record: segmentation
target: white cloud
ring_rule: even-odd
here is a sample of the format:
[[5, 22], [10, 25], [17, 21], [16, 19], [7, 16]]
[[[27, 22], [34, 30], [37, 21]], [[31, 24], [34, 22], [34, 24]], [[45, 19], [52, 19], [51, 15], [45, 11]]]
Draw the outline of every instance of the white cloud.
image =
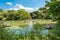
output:
[[20, 4], [17, 4], [13, 7], [24, 8], [24, 6]]
[[16, 4], [13, 8], [9, 8], [9, 10], [13, 10], [24, 9], [27, 11], [33, 12], [31, 11], [37, 10], [37, 9], [29, 7], [26, 7], [20, 4]]
[[5, 4], [12, 5], [12, 3], [10, 2], [5, 2], [7, 3]]

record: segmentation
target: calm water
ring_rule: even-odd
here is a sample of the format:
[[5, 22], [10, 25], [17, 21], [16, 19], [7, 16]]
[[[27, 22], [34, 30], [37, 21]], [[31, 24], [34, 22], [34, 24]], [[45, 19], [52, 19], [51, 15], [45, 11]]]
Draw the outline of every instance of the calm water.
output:
[[[29, 23], [29, 26], [25, 28], [16, 27], [14, 28], [9, 29], [8, 32], [11, 32], [18, 35], [23, 34], [23, 35], [29, 33], [33, 28], [33, 22], [31, 20]], [[48, 30], [46, 29], [42, 29], [41, 33], [43, 33], [41, 34], [45, 36], [48, 32]]]

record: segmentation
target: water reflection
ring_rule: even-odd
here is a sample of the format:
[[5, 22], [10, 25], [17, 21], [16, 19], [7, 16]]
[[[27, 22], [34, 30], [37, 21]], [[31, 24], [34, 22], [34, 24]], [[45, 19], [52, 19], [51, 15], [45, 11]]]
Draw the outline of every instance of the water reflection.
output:
[[16, 34], [25, 34], [29, 32], [31, 29], [32, 31], [33, 23], [34, 22], [30, 21], [29, 26], [25, 28], [16, 27], [14, 28], [9, 29], [8, 32], [12, 32]]
[[48, 29], [45, 29], [41, 30], [41, 34], [43, 35], [44, 38], [47, 34], [48, 32]]
[[[31, 20], [29, 23], [29, 26], [25, 28], [16, 27], [18, 28], [14, 27], [16, 28], [11, 28], [11, 29], [7, 31], [10, 32], [11, 32], [15, 34], [19, 35], [23, 34], [24, 35], [30, 32], [33, 28], [33, 22]], [[43, 36], [47, 35], [48, 31], [47, 29], [43, 29], [42, 28], [41, 33]]]

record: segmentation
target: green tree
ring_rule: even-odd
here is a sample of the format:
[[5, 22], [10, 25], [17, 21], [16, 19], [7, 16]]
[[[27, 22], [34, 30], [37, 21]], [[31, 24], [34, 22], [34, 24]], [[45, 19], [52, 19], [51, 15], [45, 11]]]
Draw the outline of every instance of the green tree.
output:
[[3, 17], [2, 13], [3, 15], [4, 10], [2, 9], [0, 9], [0, 19], [1, 21]]
[[50, 13], [48, 9], [49, 8], [44, 7], [40, 7], [42, 8], [39, 8], [41, 18], [44, 19], [51, 19], [52, 18], [51, 14], [48, 13]]
[[40, 18], [40, 14], [39, 11], [34, 11], [30, 13], [31, 17], [34, 19], [39, 19]]
[[53, 20], [54, 19], [58, 21], [60, 21], [60, 1], [56, 0], [51, 0], [51, 2], [47, 2], [46, 7], [49, 7], [50, 12], [53, 16]]
[[30, 13], [24, 10], [25, 9], [19, 9], [21, 10], [17, 10], [17, 12], [19, 15], [20, 20], [27, 19], [31, 18]]
[[47, 2], [46, 7], [49, 7], [49, 10], [53, 17], [53, 20], [57, 21], [57, 25], [55, 26], [53, 31], [55, 35], [56, 38], [54, 39], [60, 40], [60, 0], [52, 0], [49, 2]]
[[16, 15], [16, 11], [14, 10], [7, 10], [7, 14], [4, 14], [7, 16], [7, 20], [14, 20]]

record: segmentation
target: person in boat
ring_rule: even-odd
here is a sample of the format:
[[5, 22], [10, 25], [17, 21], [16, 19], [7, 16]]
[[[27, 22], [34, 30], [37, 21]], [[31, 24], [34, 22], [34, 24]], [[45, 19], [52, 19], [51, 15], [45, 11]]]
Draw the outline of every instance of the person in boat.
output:
[[50, 25], [49, 23], [46, 27], [46, 29], [52, 29], [51, 23]]

